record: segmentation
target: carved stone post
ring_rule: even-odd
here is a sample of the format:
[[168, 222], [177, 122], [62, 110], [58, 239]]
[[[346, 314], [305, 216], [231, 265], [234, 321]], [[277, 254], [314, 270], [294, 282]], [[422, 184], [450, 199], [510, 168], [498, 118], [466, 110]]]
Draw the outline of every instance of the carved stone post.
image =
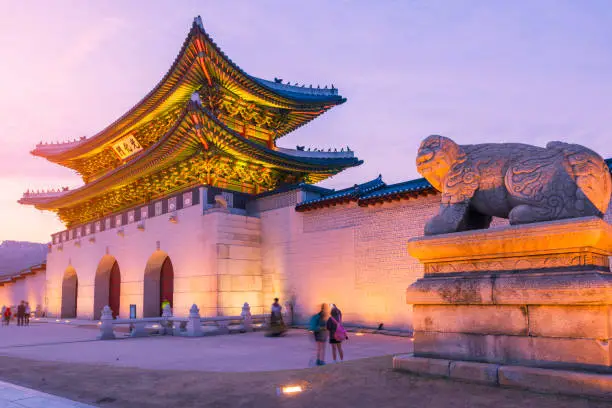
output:
[[201, 317], [197, 305], [193, 304], [190, 310], [189, 317], [189, 321], [187, 325], [187, 335], [191, 337], [198, 337], [203, 335], [201, 324]]
[[229, 324], [230, 322], [226, 320], [220, 320], [222, 321], [217, 321], [218, 330], [218, 334], [229, 334]]
[[116, 338], [113, 331], [113, 327], [112, 322], [113, 318], [111, 309], [108, 305], [103, 308], [100, 321], [101, 322], [100, 329], [100, 334], [98, 337], [99, 340], [108, 340]]
[[243, 331], [248, 332], [254, 331], [253, 330], [253, 323], [252, 316], [250, 310], [250, 305], [246, 302], [245, 302], [242, 309], [241, 316], [243, 320]]
[[131, 337], [148, 337], [148, 333], [146, 330], [146, 322], [136, 322], [131, 326], [133, 326], [130, 334]]
[[167, 334], [171, 334], [172, 332], [172, 323], [169, 319], [173, 316], [172, 311], [170, 305], [166, 304], [162, 312], [162, 319], [160, 323], [161, 326], [163, 330], [161, 330], [162, 334], [166, 335]]

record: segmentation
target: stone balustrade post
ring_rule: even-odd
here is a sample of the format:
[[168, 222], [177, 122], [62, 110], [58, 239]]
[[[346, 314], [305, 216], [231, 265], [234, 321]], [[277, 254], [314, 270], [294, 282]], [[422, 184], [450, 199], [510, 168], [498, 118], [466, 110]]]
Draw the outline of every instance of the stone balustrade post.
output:
[[187, 325], [187, 335], [191, 337], [198, 337], [203, 335], [202, 327], [201, 322], [201, 317], [199, 311], [199, 309], [196, 304], [193, 304], [190, 310], [189, 315], [189, 321]]
[[223, 321], [217, 321], [218, 331], [219, 334], [229, 334], [229, 324], [230, 322], [226, 320], [221, 320]]
[[176, 336], [181, 336], [182, 334], [182, 330], [186, 328], [185, 326], [188, 323], [175, 320], [173, 322], [172, 320], [172, 325], [173, 335]]
[[245, 302], [242, 309], [241, 315], [243, 322], [243, 331], [248, 332], [249, 332], [253, 331], [253, 322], [249, 303]]
[[132, 329], [130, 335], [132, 337], [148, 337], [148, 333], [146, 330], [146, 322], [136, 322], [132, 324]]
[[112, 321], [113, 319], [112, 312], [111, 308], [107, 304], [102, 310], [100, 322], [101, 322], [100, 327], [100, 334], [98, 337], [99, 340], [108, 340], [116, 338], [114, 334]]
[[168, 319], [172, 317], [173, 317], [172, 310], [170, 306], [171, 305], [166, 304], [164, 308], [163, 308], [160, 325], [162, 329], [160, 331], [162, 335], [172, 334], [172, 322]]

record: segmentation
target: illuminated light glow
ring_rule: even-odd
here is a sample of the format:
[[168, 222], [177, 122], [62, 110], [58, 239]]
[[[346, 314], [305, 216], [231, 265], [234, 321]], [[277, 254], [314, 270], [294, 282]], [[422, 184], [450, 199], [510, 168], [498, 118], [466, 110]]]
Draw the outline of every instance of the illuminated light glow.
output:
[[60, 320], [58, 319], [56, 319], [56, 322], [60, 322]]
[[159, 328], [160, 326], [156, 324], [152, 325], [152, 328]]
[[303, 391], [303, 387], [299, 385], [293, 385], [291, 386], [286, 386], [280, 387], [280, 393], [289, 395], [299, 393]]
[[356, 334], [355, 332], [355, 336], [364, 336], [365, 334], [361, 332], [357, 332]]
[[70, 320], [66, 320], [65, 323], [70, 323]]

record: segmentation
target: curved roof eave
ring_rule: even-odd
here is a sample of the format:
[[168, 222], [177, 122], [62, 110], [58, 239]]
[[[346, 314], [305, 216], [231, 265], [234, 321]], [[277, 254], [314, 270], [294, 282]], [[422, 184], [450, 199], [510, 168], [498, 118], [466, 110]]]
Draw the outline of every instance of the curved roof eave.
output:
[[[114, 183], [119, 182], [122, 177], [136, 177], [132, 174], [154, 164], [159, 165], [161, 160], [165, 161], [169, 159], [161, 157], [166, 154], [160, 150], [168, 145], [171, 138], [186, 120], [190, 120], [188, 114], [194, 111], [205, 114], [207, 119], [212, 121], [234, 139], [235, 145], [234, 149], [241, 153], [254, 158], [264, 164], [271, 163], [273, 168], [305, 172], [322, 173], [328, 175], [332, 175], [348, 167], [360, 165], [364, 162], [356, 158], [307, 158], [289, 155], [275, 151], [245, 138], [228, 128], [213, 115], [200, 105], [192, 101], [188, 105], [173, 128], [168, 131], [160, 140], [146, 150], [141, 152], [133, 158], [104, 176], [58, 197], [50, 197], [46, 199], [41, 197], [33, 197], [27, 200], [21, 199], [19, 203], [35, 205], [37, 208], [49, 210], [67, 205], [65, 200], [76, 200], [80, 202], [96, 195], [96, 193], [87, 194], [87, 190], [92, 191], [93, 188], [108, 188]], [[181, 142], [171, 147], [175, 152], [182, 146], [190, 142], [184, 137]], [[249, 154], [249, 150], [262, 152], [258, 155]], [[249, 149], [242, 147], [246, 145]]]
[[323, 158], [294, 156], [271, 149], [261, 144], [246, 138], [228, 127], [215, 116], [206, 108], [200, 105], [200, 110], [205, 116], [207, 120], [209, 120], [226, 133], [231, 136], [235, 143], [231, 143], [231, 145], [240, 147], [237, 149], [244, 154], [250, 155], [246, 152], [256, 152], [255, 158], [252, 154], [250, 156], [261, 161], [264, 164], [270, 161], [267, 159], [277, 160], [279, 159], [287, 163], [296, 164], [301, 164], [307, 167], [302, 171], [311, 171], [318, 166], [331, 169], [335, 167], [345, 168], [359, 165], [364, 162], [355, 157], [349, 158]]
[[[163, 101], [164, 89], [170, 79], [180, 67], [182, 61], [189, 46], [197, 35], [201, 33], [205, 40], [221, 58], [227, 64], [263, 94], [271, 94], [298, 103], [314, 104], [323, 103], [338, 105], [343, 103], [347, 100], [338, 95], [325, 95], [320, 98], [303, 92], [300, 87], [288, 86], [286, 91], [279, 91], [265, 84], [266, 80], [250, 76], [228, 57], [212, 39], [205, 30], [199, 16], [194, 19], [192, 27], [173, 63], [164, 76], [148, 94], [129, 110], [116, 120], [101, 131], [89, 138], [82, 139], [77, 143], [73, 143], [64, 150], [55, 147], [55, 153], [46, 153], [34, 150], [32, 153], [54, 162], [59, 162], [71, 159], [84, 154], [83, 152], [93, 150], [102, 143], [107, 143], [109, 137], [113, 139], [121, 135], [121, 129], [118, 133], [113, 131], [116, 127], [130, 119], [135, 114], [144, 115], [151, 109], [144, 106], [147, 102], [156, 97], [161, 100], [153, 104], [156, 106]], [[136, 113], [139, 109], [143, 112]]]

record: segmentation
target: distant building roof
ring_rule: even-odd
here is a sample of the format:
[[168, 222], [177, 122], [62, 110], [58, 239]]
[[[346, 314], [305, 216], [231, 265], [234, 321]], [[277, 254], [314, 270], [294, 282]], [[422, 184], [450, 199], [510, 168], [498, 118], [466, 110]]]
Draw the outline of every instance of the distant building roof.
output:
[[33, 265], [18, 272], [13, 274], [4, 275], [0, 276], [0, 287], [6, 284], [13, 283], [18, 280], [26, 277], [26, 276], [35, 274], [37, 272], [46, 270], [46, 262], [42, 262], [44, 263]]
[[347, 188], [326, 194], [319, 198], [306, 201], [297, 205], [296, 208], [297, 211], [306, 211], [314, 209], [358, 200], [363, 196], [386, 186], [386, 184], [382, 181], [382, 177], [380, 174], [376, 179], [360, 184], [356, 184], [352, 187]]

